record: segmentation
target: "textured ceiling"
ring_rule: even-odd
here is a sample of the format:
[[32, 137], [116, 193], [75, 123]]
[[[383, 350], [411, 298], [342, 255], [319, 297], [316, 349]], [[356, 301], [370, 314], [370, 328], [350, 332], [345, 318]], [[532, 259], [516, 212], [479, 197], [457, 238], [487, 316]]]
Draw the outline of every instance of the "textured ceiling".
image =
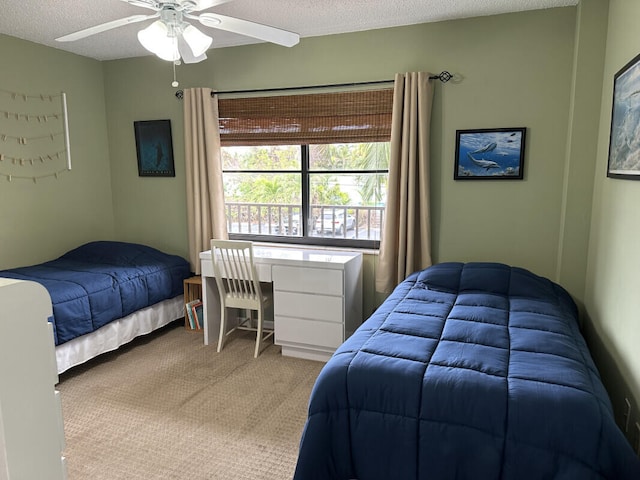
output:
[[[564, 6], [575, 6], [579, 0], [234, 0], [205, 11], [241, 18], [298, 33], [302, 38], [470, 17]], [[42, 44], [100, 60], [107, 60], [150, 55], [137, 41], [136, 33], [152, 21], [129, 25], [73, 42], [65, 43], [55, 42], [55, 38], [92, 26], [136, 14], [149, 14], [149, 10], [131, 5], [121, 0], [4, 0], [0, 17], [0, 33]], [[214, 48], [256, 43], [254, 39], [197, 25], [204, 31], [214, 37]]]

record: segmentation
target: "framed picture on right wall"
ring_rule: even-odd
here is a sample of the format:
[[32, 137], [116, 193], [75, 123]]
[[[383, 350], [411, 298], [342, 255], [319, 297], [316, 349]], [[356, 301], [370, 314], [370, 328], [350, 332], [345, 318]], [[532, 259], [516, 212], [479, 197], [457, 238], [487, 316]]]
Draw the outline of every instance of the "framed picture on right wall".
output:
[[614, 76], [613, 99], [607, 176], [613, 178], [620, 178], [640, 180], [640, 55], [638, 55], [618, 71]]

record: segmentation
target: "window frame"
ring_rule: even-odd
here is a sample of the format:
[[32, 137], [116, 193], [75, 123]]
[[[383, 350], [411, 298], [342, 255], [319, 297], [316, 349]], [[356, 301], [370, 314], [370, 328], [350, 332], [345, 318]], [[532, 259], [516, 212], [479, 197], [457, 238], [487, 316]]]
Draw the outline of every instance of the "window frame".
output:
[[[276, 235], [241, 233], [228, 233], [230, 239], [239, 240], [247, 240], [257, 242], [279, 243], [330, 247], [342, 247], [362, 249], [379, 249], [380, 239], [364, 239], [317, 236], [310, 235], [309, 221], [310, 205], [310, 176], [315, 175], [360, 174], [383, 174], [388, 176], [388, 169], [346, 170], [310, 170], [310, 144], [293, 144], [299, 146], [301, 150], [301, 165], [299, 170], [258, 170], [222, 169], [223, 180], [225, 173], [256, 174], [268, 173], [273, 174], [284, 174], [299, 173], [301, 177], [301, 197], [300, 226], [302, 230], [299, 235]], [[380, 229], [379, 238], [382, 234], [382, 224]], [[266, 141], [264, 146], [269, 146]], [[225, 213], [226, 211], [226, 199], [225, 201]], [[370, 142], [358, 142], [362, 143], [372, 143]]]

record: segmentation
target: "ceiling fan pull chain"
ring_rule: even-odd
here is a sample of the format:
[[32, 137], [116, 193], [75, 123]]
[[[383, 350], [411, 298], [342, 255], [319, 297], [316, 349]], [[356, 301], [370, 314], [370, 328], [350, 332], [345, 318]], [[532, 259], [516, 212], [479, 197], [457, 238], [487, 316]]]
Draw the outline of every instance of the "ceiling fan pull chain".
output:
[[178, 61], [174, 61], [173, 63], [172, 61], [173, 69], [173, 80], [172, 84], [171, 84], [174, 88], [179, 86], [179, 82], [176, 79], [176, 65], [180, 62]]

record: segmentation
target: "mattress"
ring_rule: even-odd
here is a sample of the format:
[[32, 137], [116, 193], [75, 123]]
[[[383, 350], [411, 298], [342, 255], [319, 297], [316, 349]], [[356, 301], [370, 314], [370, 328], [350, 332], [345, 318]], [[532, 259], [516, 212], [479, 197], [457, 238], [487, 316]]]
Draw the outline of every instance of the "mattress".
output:
[[640, 479], [640, 462], [614, 421], [610, 402], [580, 331], [576, 306], [566, 291], [558, 285], [521, 268], [492, 263], [442, 263], [410, 276], [396, 288], [378, 310], [339, 348], [320, 373], [311, 395], [308, 417], [302, 436], [295, 480], [400, 479]]

